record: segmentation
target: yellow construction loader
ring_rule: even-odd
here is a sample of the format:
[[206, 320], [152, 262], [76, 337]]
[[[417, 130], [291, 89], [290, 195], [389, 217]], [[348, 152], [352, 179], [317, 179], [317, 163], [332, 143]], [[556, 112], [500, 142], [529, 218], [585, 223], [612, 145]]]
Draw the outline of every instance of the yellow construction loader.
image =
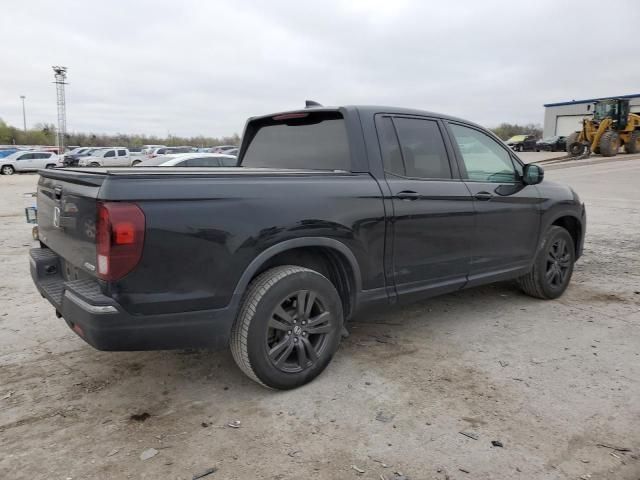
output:
[[568, 155], [575, 157], [583, 155], [588, 155], [592, 152], [607, 156], [615, 156], [622, 145], [626, 153], [640, 153], [640, 115], [630, 112], [629, 99], [607, 99], [595, 102], [592, 117], [583, 119], [583, 126], [581, 131], [575, 132], [568, 136], [566, 142]]

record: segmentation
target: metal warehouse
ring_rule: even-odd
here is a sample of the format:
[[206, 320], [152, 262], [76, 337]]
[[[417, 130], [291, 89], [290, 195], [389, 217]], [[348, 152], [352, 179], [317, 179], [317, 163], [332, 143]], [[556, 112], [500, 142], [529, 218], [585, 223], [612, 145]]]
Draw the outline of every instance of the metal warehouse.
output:
[[630, 100], [630, 111], [636, 113], [640, 113], [640, 94], [635, 94], [607, 97], [568, 101], [556, 103], [545, 104], [544, 130], [543, 137], [558, 135], [566, 136], [573, 132], [581, 129], [583, 117], [592, 114], [593, 103], [599, 100], [603, 100], [609, 98], [626, 98]]

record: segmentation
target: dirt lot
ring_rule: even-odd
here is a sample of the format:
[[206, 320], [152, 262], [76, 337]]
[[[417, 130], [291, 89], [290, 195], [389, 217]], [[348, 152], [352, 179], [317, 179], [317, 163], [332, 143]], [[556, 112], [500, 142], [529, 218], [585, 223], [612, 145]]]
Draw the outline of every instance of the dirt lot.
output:
[[[29, 226], [24, 223], [20, 193], [35, 190], [35, 174], [0, 178], [0, 479], [188, 479], [215, 466], [218, 470], [204, 479], [401, 479], [399, 472], [413, 479], [640, 479], [640, 159], [614, 161], [601, 161], [569, 169], [567, 163], [549, 168], [548, 177], [572, 184], [588, 205], [589, 222], [585, 253], [567, 293], [558, 301], [544, 302], [524, 296], [511, 283], [478, 288], [358, 319], [328, 370], [312, 384], [293, 392], [270, 392], [249, 381], [235, 366], [229, 352], [183, 352], [105, 353], [92, 349], [71, 332], [33, 288], [28, 271]], [[142, 461], [141, 454], [152, 447], [158, 454]], [[239, 429], [227, 426], [239, 420]]]

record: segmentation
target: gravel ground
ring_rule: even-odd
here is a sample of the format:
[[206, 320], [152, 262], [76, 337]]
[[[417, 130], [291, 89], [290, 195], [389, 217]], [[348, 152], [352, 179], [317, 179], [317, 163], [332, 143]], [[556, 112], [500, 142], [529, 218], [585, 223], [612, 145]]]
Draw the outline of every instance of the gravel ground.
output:
[[544, 302], [524, 296], [510, 283], [473, 289], [358, 319], [328, 370], [311, 384], [292, 392], [268, 392], [245, 377], [234, 364], [229, 352], [154, 352], [112, 353], [95, 351], [72, 333], [34, 289], [28, 271], [29, 226], [24, 223], [21, 194], [35, 189], [36, 175], [0, 177], [0, 454], [0, 479], [187, 479], [216, 467], [205, 479], [394, 479], [404, 475], [412, 479], [640, 479], [640, 158], [567, 167], [562, 165], [549, 166], [547, 176], [573, 185], [588, 205], [589, 226], [584, 256], [578, 264], [569, 290], [560, 300]]

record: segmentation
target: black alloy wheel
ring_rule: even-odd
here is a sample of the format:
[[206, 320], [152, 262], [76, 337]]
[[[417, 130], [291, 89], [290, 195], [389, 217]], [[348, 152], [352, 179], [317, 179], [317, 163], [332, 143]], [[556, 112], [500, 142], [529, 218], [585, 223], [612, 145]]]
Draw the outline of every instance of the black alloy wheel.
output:
[[326, 310], [314, 292], [306, 290], [300, 290], [284, 298], [274, 310], [268, 323], [268, 329], [266, 337], [268, 356], [274, 367], [285, 373], [297, 373], [313, 366], [322, 355], [328, 343], [328, 335], [334, 328], [334, 320], [330, 312]]
[[552, 288], [559, 288], [563, 286], [571, 267], [572, 259], [567, 242], [563, 238], [559, 238], [549, 246], [547, 258], [545, 277], [546, 280]]

